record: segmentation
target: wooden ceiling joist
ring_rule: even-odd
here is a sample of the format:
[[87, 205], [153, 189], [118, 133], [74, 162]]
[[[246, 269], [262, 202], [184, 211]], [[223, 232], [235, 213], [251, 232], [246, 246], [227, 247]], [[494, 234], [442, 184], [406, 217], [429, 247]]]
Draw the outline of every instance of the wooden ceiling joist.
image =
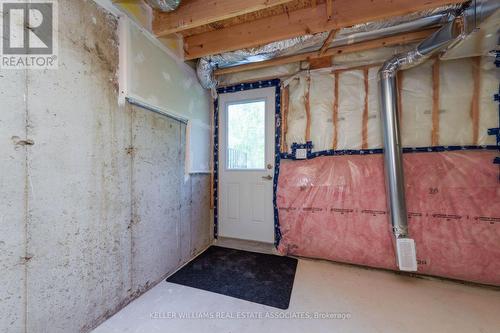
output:
[[327, 37], [324, 42], [319, 52], [319, 56], [325, 55], [324, 54], [329, 47], [337, 32], [337, 30], [332, 30]]
[[181, 3], [177, 10], [170, 12], [156, 12], [153, 23], [153, 31], [159, 37], [219, 21], [272, 7], [290, 2], [293, 0], [255, 0], [251, 1], [245, 0], [189, 0]]
[[219, 69], [215, 71], [215, 75], [220, 75], [258, 69], [302, 61], [309, 61], [312, 59], [321, 58], [343, 54], [365, 51], [382, 47], [384, 47], [405, 44], [422, 41], [438, 29], [428, 29], [421, 31], [406, 33], [388, 37], [341, 46], [329, 48], [321, 55], [316, 51], [288, 56], [281, 57], [265, 61]]
[[204, 56], [256, 46], [275, 41], [303, 35], [339, 29], [353, 25], [438, 7], [446, 4], [462, 2], [455, 0], [427, 0], [423, 1], [407, 0], [333, 0], [331, 4], [333, 12], [332, 19], [328, 19], [327, 3], [318, 4], [314, 7], [309, 7], [270, 17], [260, 19], [216, 30], [185, 37], [186, 59], [195, 59]]
[[332, 65], [332, 57], [330, 56], [326, 56], [328, 57], [314, 58], [310, 59], [309, 64], [309, 68], [310, 70], [324, 68], [331, 67]]
[[333, 0], [326, 0], [326, 4], [327, 18], [329, 20], [331, 20], [333, 16]]

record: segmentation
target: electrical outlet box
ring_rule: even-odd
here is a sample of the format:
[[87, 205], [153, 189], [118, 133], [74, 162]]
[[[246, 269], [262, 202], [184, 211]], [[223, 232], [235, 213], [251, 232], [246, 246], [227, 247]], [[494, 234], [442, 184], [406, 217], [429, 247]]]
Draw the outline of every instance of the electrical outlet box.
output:
[[305, 148], [298, 148], [300, 149], [296, 149], [295, 158], [301, 160], [307, 159], [307, 149]]

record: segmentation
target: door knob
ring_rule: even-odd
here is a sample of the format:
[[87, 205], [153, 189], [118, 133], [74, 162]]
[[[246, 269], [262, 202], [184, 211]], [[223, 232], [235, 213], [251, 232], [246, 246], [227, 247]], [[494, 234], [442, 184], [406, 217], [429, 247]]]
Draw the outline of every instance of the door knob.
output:
[[273, 177], [271, 175], [267, 175], [269, 176], [262, 177], [262, 179], [269, 180], [273, 180]]

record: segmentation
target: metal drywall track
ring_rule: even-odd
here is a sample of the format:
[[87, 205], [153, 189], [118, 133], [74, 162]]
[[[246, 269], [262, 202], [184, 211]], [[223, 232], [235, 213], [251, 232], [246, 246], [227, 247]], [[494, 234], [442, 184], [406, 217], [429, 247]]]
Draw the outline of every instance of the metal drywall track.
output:
[[188, 119], [171, 114], [164, 110], [156, 106], [149, 104], [138, 99], [134, 97], [126, 97], [127, 102], [133, 105], [140, 107], [144, 109], [172, 119], [180, 122], [184, 124], [188, 124]]

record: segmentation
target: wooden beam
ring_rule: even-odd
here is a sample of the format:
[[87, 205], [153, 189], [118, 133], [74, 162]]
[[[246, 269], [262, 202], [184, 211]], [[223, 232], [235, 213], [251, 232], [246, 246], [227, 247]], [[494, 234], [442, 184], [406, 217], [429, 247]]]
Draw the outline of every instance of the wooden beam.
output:
[[384, 64], [382, 63], [374, 63], [372, 64], [364, 65], [345, 67], [339, 68], [332, 70], [332, 73], [342, 73], [350, 71], [361, 70], [363, 70], [373, 68], [378, 68], [382, 66]]
[[177, 10], [170, 12], [155, 12], [153, 23], [153, 31], [159, 37], [219, 21], [253, 12], [279, 5], [291, 2], [293, 0], [254, 0], [250, 1], [246, 0], [191, 0], [182, 2]]
[[[359, 70], [363, 70], [366, 68], [380, 68], [383, 63], [371, 63], [373, 64], [363, 65], [353, 66], [341, 67], [332, 69], [331, 74], [337, 73], [341, 74], [348, 71]], [[258, 76], [260, 75], [250, 77], [250, 78], [239, 81], [239, 84], [244, 83], [253, 83], [260, 80], [264, 81], [269, 80], [276, 79], [276, 75], [267, 75], [263, 74], [262, 76]], [[234, 85], [234, 83], [227, 83], [218, 85], [218, 89], [219, 88], [229, 87]]]
[[456, 0], [427, 0], [423, 1], [407, 0], [333, 0], [333, 16], [330, 21], [325, 14], [327, 10], [325, 2], [314, 7], [310, 7], [256, 20], [217, 30], [190, 36], [185, 38], [186, 52], [186, 59], [193, 59], [213, 54], [255, 46], [279, 40], [315, 33], [338, 29], [358, 24], [433, 8], [447, 4], [461, 2]]
[[311, 70], [323, 68], [327, 68], [332, 66], [332, 59], [331, 55], [326, 57], [310, 59], [309, 64], [309, 69]]
[[327, 20], [330, 21], [332, 19], [333, 15], [333, 0], [326, 0], [326, 4]]
[[362, 119], [362, 149], [367, 149], [368, 147], [368, 119], [369, 113], [368, 115], [369, 87], [369, 70], [370, 69], [366, 68], [363, 70], [364, 82], [364, 90], [365, 94], [364, 103], [364, 107]]
[[334, 72], [334, 93], [333, 114], [333, 125], [334, 129], [333, 138], [333, 149], [337, 151], [338, 145], [338, 125], [339, 103], [339, 72]]
[[325, 40], [319, 52], [318, 53], [319, 56], [323, 56], [326, 51], [327, 51], [329, 47], [331, 42], [335, 36], [338, 30], [331, 30], [329, 34]]
[[440, 62], [439, 58], [436, 58], [432, 68], [433, 93], [432, 116], [432, 123], [431, 142], [432, 146], [438, 146], [439, 144], [440, 110]]
[[310, 130], [311, 132], [311, 119], [310, 100], [310, 96], [311, 78], [309, 75], [306, 79], [307, 81], [306, 92], [304, 100], [305, 105], [306, 117], [306, 122], [305, 141], [308, 142], [311, 140]]
[[473, 83], [474, 81], [473, 89], [473, 93], [471, 107], [471, 114], [473, 130], [473, 144], [478, 146], [479, 138], [479, 121], [480, 116], [479, 112], [480, 104], [481, 77], [481, 57], [473, 57]]
[[287, 85], [288, 86], [282, 88], [281, 106], [281, 131], [282, 129], [281, 136], [282, 134], [281, 141], [281, 152], [283, 153], [288, 152], [288, 146], [286, 137], [288, 128], [287, 127], [288, 116], [289, 100], [289, 86]]
[[[437, 30], [435, 29], [429, 29], [421, 31], [407, 33], [389, 37], [342, 46], [329, 48], [324, 54], [323, 56], [331, 56], [369, 50], [384, 47], [410, 43], [420, 41], [424, 39]], [[220, 75], [252, 70], [285, 64], [302, 61], [307, 61], [318, 57], [318, 51], [294, 55], [281, 57], [265, 61], [230, 67], [216, 70], [214, 75]]]

